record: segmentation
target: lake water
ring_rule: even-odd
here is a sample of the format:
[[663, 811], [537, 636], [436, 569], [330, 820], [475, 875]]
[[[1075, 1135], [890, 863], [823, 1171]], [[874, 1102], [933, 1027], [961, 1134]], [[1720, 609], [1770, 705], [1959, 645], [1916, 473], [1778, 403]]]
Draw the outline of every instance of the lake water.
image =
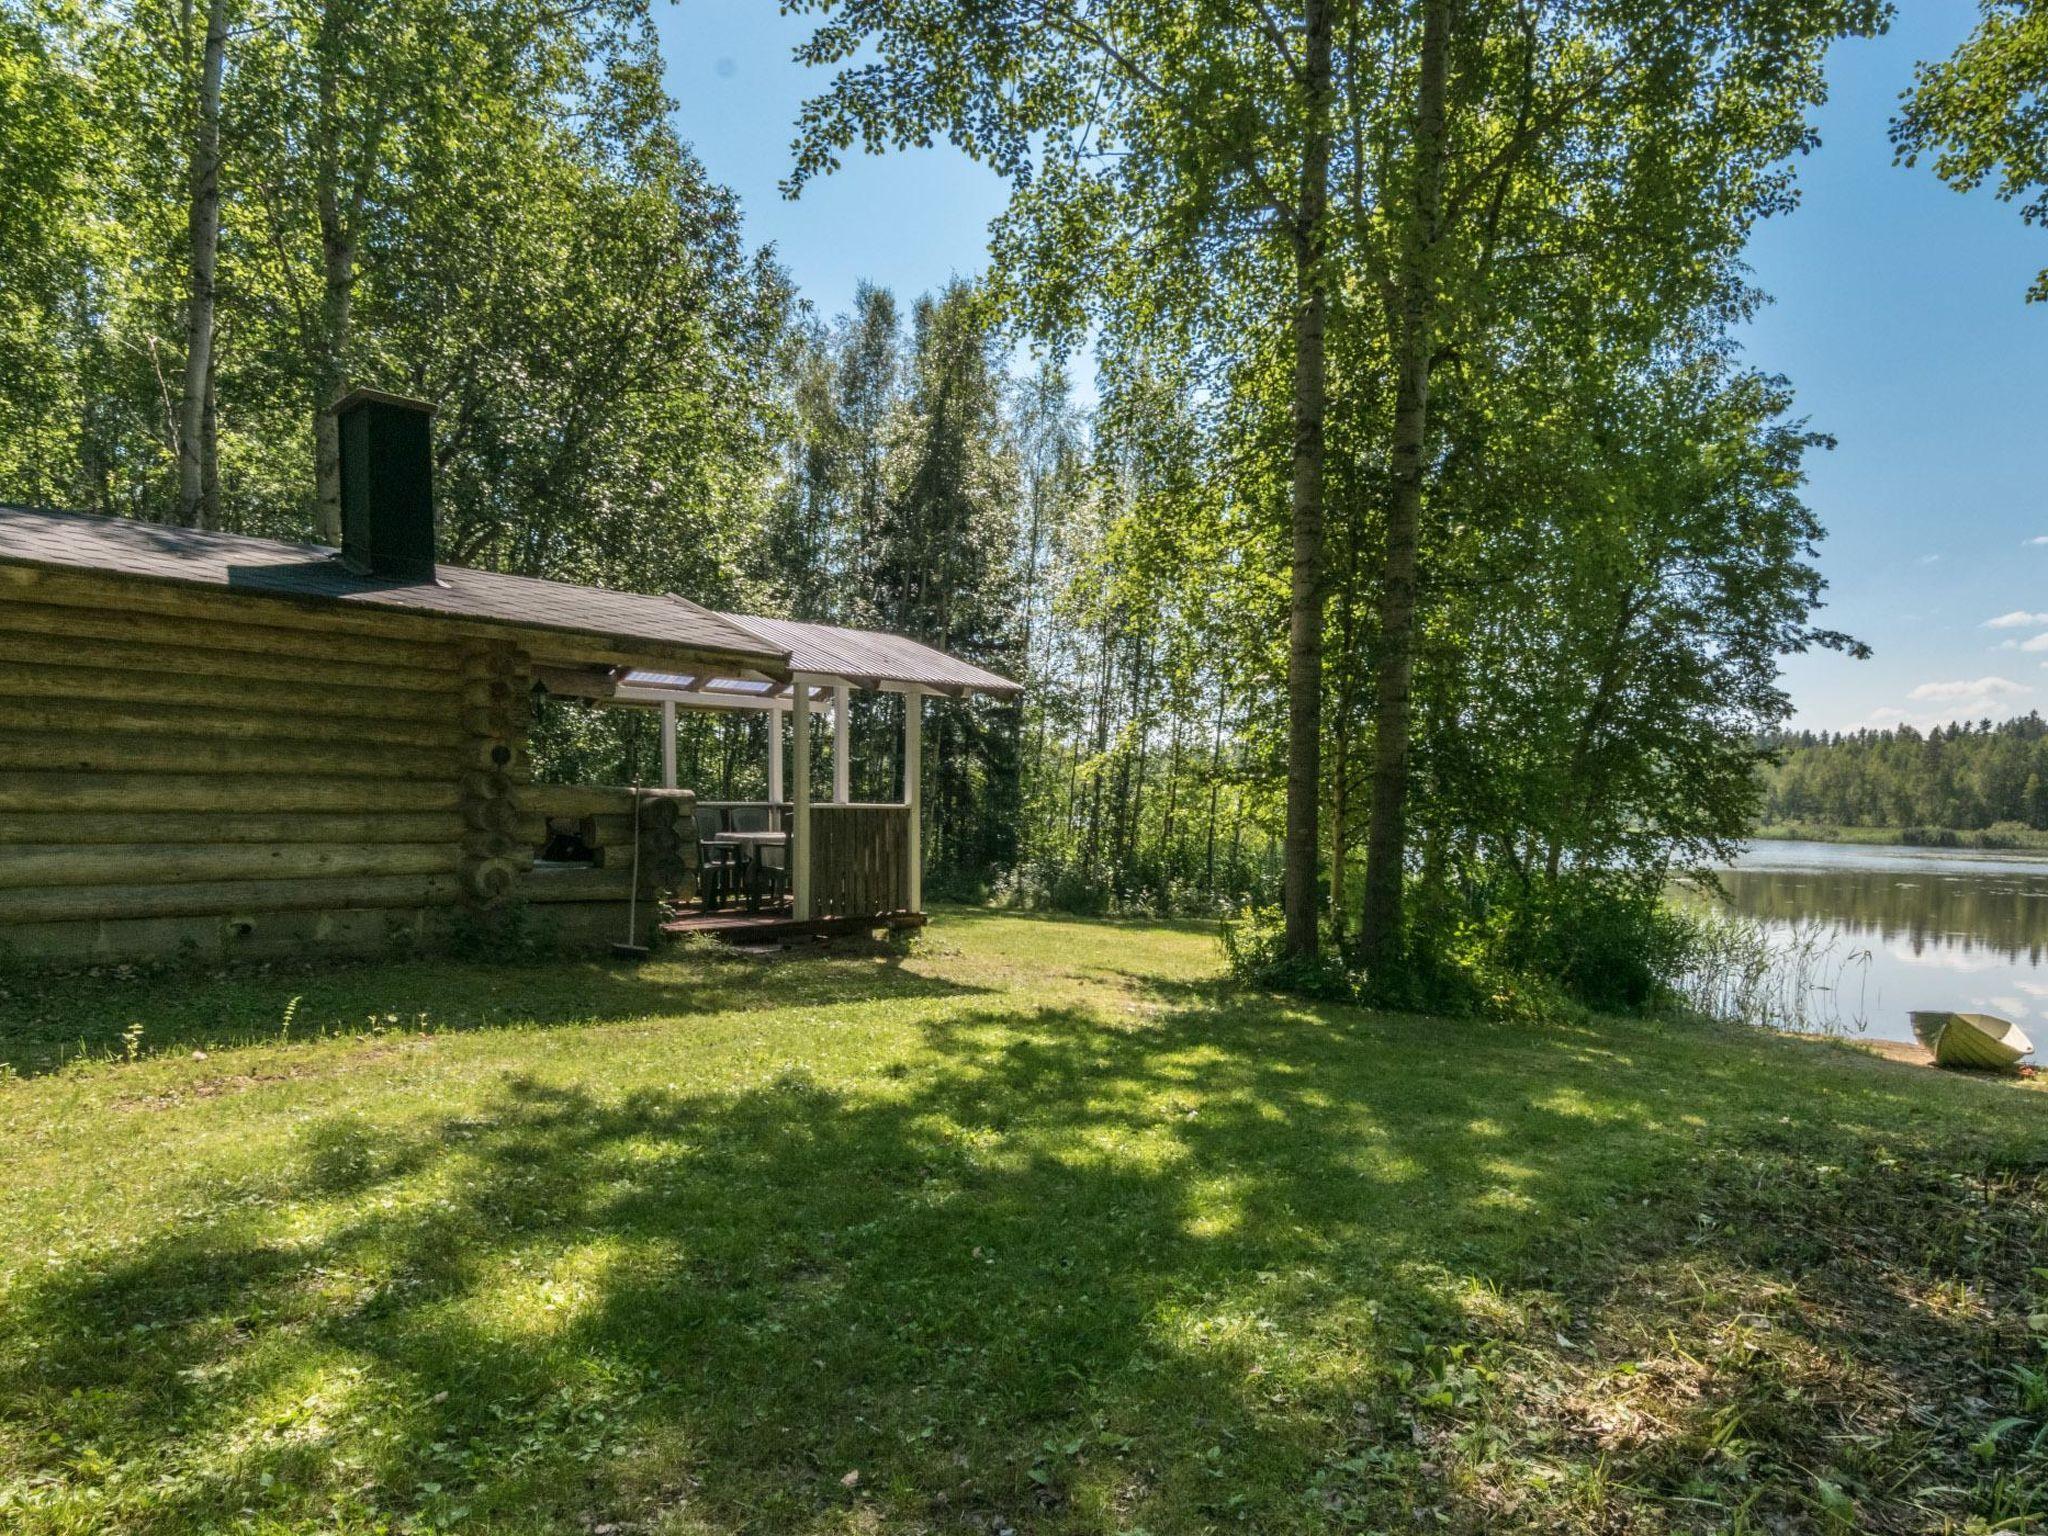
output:
[[1782, 942], [1826, 950], [1815, 974], [1833, 990], [1826, 1011], [1846, 1034], [1911, 1041], [1909, 1013], [1914, 1010], [1984, 1011], [2013, 1019], [2038, 1043], [2048, 1043], [2048, 859], [1966, 851], [1802, 842], [1757, 842], [1719, 876], [1731, 911], [1764, 922]]

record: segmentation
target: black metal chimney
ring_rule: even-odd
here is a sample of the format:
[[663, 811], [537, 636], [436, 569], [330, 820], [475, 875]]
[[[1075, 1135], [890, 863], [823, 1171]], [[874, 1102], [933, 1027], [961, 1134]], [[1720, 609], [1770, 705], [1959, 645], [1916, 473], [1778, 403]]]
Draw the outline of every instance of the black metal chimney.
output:
[[429, 403], [359, 387], [334, 404], [338, 429], [343, 561], [355, 572], [404, 580], [434, 580], [436, 549], [431, 422], [436, 408]]

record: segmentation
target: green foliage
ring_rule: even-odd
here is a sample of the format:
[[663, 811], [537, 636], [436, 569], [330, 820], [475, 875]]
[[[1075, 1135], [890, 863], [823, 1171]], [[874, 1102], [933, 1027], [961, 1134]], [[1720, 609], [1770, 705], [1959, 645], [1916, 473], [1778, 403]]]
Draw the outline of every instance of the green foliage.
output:
[[1525, 904], [1517, 904], [1500, 917], [1499, 962], [1504, 968], [1554, 981], [1574, 1000], [1590, 1008], [1610, 1012], [1640, 1012], [1670, 998], [1672, 985], [1691, 958], [1690, 928], [1667, 904], [1660, 883], [1575, 873], [1537, 888]]
[[1766, 764], [1761, 770], [1763, 817], [1768, 823], [1899, 829], [1900, 840], [1959, 847], [1969, 832], [1971, 847], [2029, 846], [2028, 834], [2048, 830], [2048, 723], [2034, 712], [2004, 722], [1958, 722], [1923, 733], [1910, 725], [1849, 733], [1788, 733], [1765, 738]]
[[[1949, 60], [1920, 63], [1892, 135], [1900, 160], [1909, 165], [1929, 154], [1935, 174], [1961, 192], [1990, 183], [2001, 200], [2021, 202], [2022, 218], [2030, 225], [2048, 228], [2048, 12], [2035, 0], [1980, 0], [1980, 23]], [[2030, 301], [2048, 302], [2048, 266], [2044, 268], [2027, 295]]]
[[1220, 926], [1219, 937], [1230, 973], [1244, 983], [1324, 1001], [1354, 1001], [1360, 993], [1356, 982], [1338, 958], [1326, 952], [1305, 956], [1288, 953], [1284, 940], [1284, 913], [1275, 905], [1247, 907]]
[[1453, 1016], [1534, 1017], [1587, 1008], [1613, 1013], [1643, 1014], [1669, 1002], [1697, 954], [1695, 924], [1668, 906], [1656, 882], [1596, 872], [1577, 872], [1526, 887], [1508, 877], [1458, 893], [1420, 888], [1411, 894], [1409, 940], [1397, 961], [1376, 972], [1348, 971], [1334, 955], [1305, 959], [1285, 954], [1277, 908], [1249, 908], [1221, 927], [1222, 944], [1232, 974], [1247, 982], [1324, 1000], [1359, 1000], [1383, 1007]]
[[[463, 563], [719, 597], [738, 579], [727, 531], [751, 519], [768, 469], [772, 403], [737, 383], [771, 373], [792, 303], [785, 278], [741, 241], [738, 210], [669, 128], [653, 27], [634, 0], [571, 7], [455, 0], [286, 1], [232, 29], [223, 94], [225, 152], [209, 518], [217, 527], [301, 539], [315, 535], [313, 414], [342, 380], [374, 383], [439, 401], [443, 553]], [[0, 497], [167, 520], [176, 518], [177, 392], [186, 287], [182, 216], [200, 8], [148, 0], [131, 6], [15, 5], [0, 11], [0, 166], [12, 191], [0, 239]]]

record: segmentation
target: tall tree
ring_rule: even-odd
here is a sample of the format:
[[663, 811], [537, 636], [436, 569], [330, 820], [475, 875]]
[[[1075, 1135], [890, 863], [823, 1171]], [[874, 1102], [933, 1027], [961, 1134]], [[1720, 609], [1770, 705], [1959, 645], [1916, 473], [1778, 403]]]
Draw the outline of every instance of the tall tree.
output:
[[1256, 270], [1293, 336], [1294, 438], [1290, 478], [1287, 903], [1289, 948], [1305, 955], [1316, 947], [1323, 562], [1324, 340], [1331, 290], [1328, 189], [1336, 108], [1332, 59], [1335, 0], [1306, 0], [1291, 28], [1258, 0], [1204, 0], [1191, 9], [1135, 0], [1011, 0], [969, 8], [911, 0], [805, 0], [794, 8], [831, 12], [799, 55], [838, 74], [803, 111], [792, 188], [831, 168], [852, 144], [914, 146], [940, 133], [1011, 178], [1016, 189], [1005, 249], [1018, 303], [1044, 330], [1071, 333], [1087, 310], [1135, 321], [1147, 312], [1199, 310], [1221, 264]]
[[1380, 588], [1376, 742], [1362, 919], [1362, 957], [1369, 968], [1383, 965], [1397, 954], [1401, 937], [1411, 734], [1410, 713], [1419, 534], [1428, 469], [1429, 389], [1433, 357], [1447, 152], [1446, 100], [1453, 11], [1452, 0], [1423, 0], [1406, 207], [1398, 221], [1400, 264], [1388, 283], [1396, 388], [1391, 454], [1392, 470]]
[[[1004, 410], [1004, 381], [979, 293], [958, 281], [915, 305], [904, 395], [894, 420], [884, 521], [867, 535], [872, 601], [881, 626], [1007, 671], [1016, 668], [1016, 463]], [[1019, 805], [1017, 718], [1011, 707], [955, 701], [936, 707], [929, 770], [934, 783], [931, 848], [935, 862], [961, 869], [1006, 865], [1012, 858]]]
[[901, 326], [896, 299], [889, 290], [864, 282], [857, 285], [853, 313], [841, 323], [836, 379], [840, 429], [847, 457], [847, 525], [841, 562], [848, 612], [856, 622], [881, 622], [874, 598], [876, 547], [887, 516], [889, 438], [902, 384]]
[[76, 308], [90, 271], [88, 190], [93, 129], [90, 74], [76, 60], [76, 31], [27, 0], [0, 0], [0, 189], [0, 376], [0, 495], [29, 500], [68, 498], [78, 491], [82, 375], [75, 354]]
[[221, 130], [222, 94], [230, 20], [230, 0], [206, 0], [204, 33], [199, 62], [189, 167], [188, 274], [185, 359], [179, 409], [179, 520], [186, 526], [205, 527], [217, 520], [218, 506], [209, 505], [207, 468], [214, 416], [208, 407], [213, 385], [212, 359], [216, 319], [216, 283], [221, 211]]
[[1537, 7], [1511, 0], [1417, 0], [1386, 40], [1408, 109], [1391, 115], [1362, 109], [1350, 154], [1356, 259], [1374, 285], [1396, 382], [1380, 599], [1372, 820], [1363, 900], [1361, 953], [1369, 969], [1395, 964], [1403, 947], [1416, 604], [1432, 583], [1426, 520], [1432, 483], [1445, 462], [1432, 408], [1433, 377], [1449, 358], [1468, 368], [1508, 363], [1528, 336], [1570, 325], [1572, 315], [1609, 328], [1609, 345], [1632, 345], [1694, 323], [1703, 305], [1735, 303], [1728, 277], [1755, 220], [1791, 205], [1790, 158], [1811, 142], [1808, 112], [1824, 95], [1821, 58], [1836, 36], [1881, 27], [1888, 11], [1878, 0], [1838, 0], [1825, 6], [1768, 0], [1693, 10], [1602, 0], [1560, 0]]

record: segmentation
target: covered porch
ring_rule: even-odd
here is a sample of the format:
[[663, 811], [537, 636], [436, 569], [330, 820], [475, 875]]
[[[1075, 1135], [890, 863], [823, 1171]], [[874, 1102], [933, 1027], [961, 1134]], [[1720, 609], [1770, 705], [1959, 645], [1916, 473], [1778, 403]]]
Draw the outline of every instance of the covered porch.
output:
[[[741, 940], [910, 927], [924, 922], [921, 805], [925, 700], [1016, 696], [1018, 684], [933, 648], [889, 634], [723, 613], [717, 617], [788, 653], [786, 675], [735, 665], [674, 672], [621, 668], [601, 676], [542, 674], [549, 691], [583, 696], [604, 707], [646, 710], [659, 719], [660, 789], [687, 798], [677, 829], [690, 876], [656, 892], [672, 912], [661, 925], [667, 932]], [[754, 712], [765, 725], [764, 798], [727, 800], [689, 793], [699, 787], [679, 782], [678, 721], [686, 712]], [[901, 713], [885, 749], [891, 762], [878, 775], [870, 762], [857, 775], [853, 718], [856, 694], [893, 699]], [[894, 786], [894, 798], [855, 800], [854, 784]]]

